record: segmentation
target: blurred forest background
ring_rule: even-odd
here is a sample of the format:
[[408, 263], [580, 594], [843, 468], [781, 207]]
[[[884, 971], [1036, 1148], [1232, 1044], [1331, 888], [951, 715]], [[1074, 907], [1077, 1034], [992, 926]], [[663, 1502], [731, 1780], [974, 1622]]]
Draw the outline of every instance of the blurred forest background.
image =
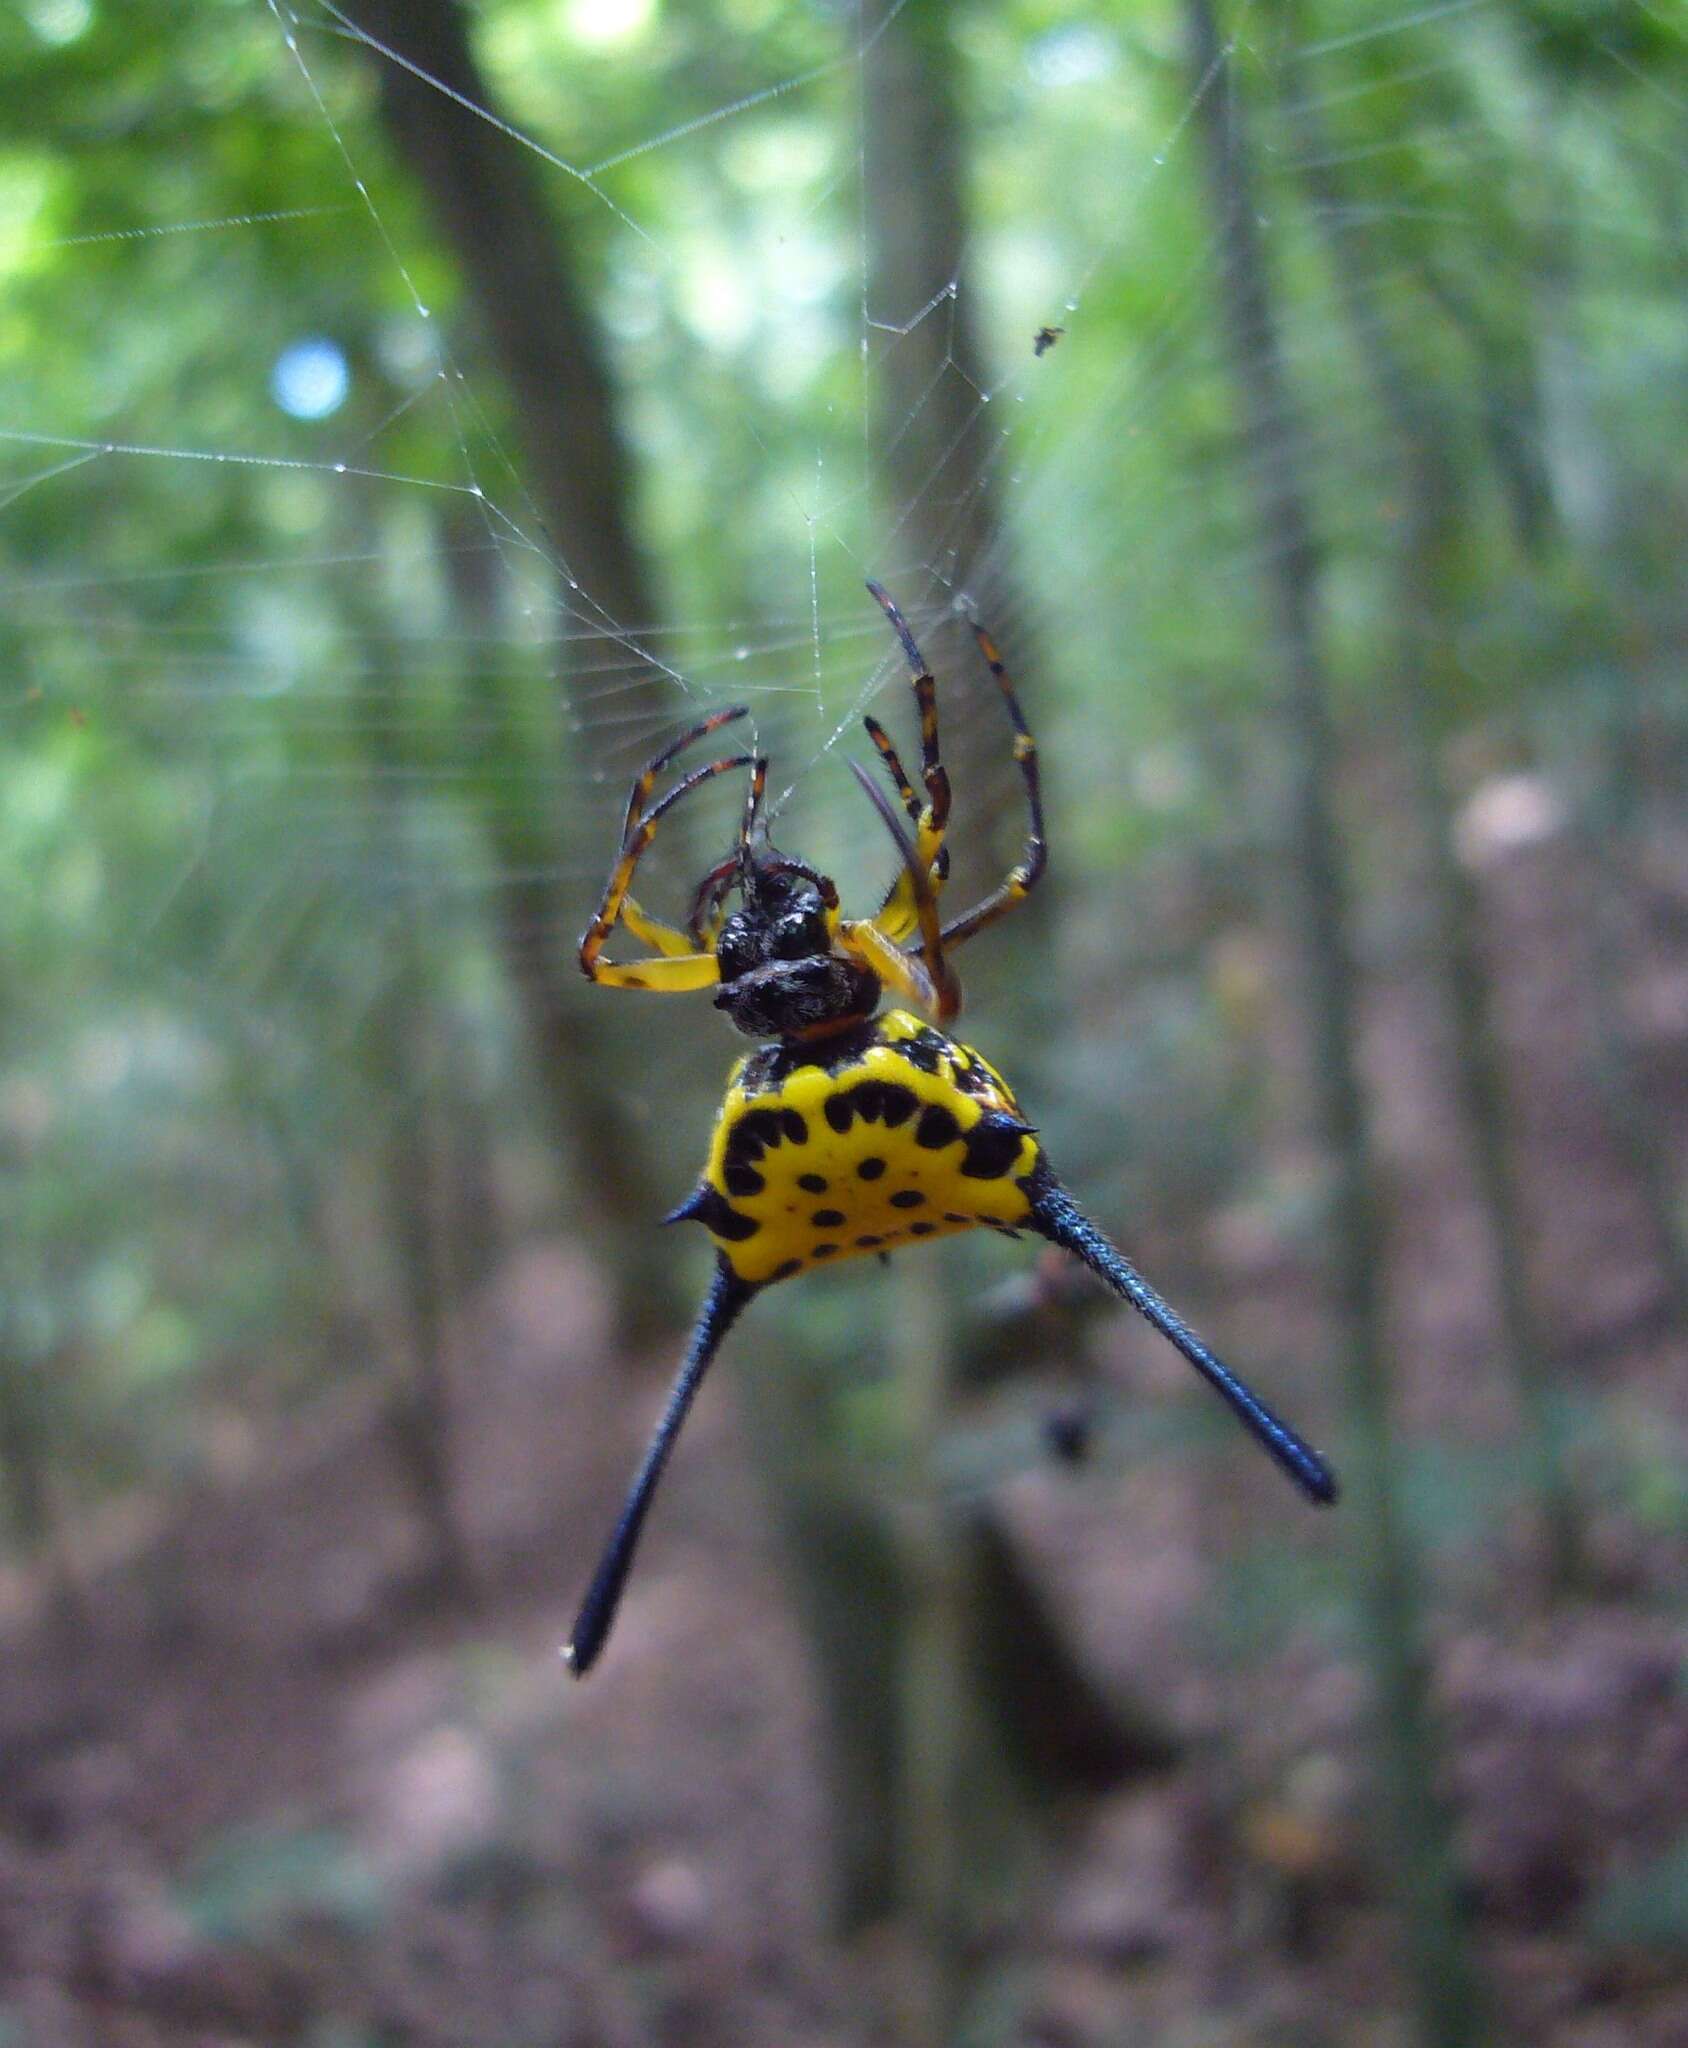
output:
[[[1687, 25], [1678, 0], [1116, 0], [476, 0], [19, 0], [0, 42], [0, 2045], [340, 2048], [935, 2043], [1182, 2048], [1640, 2048], [1688, 2039], [1688, 1171]], [[694, 1178], [734, 1042], [706, 1001], [590, 990], [573, 965], [637, 763], [704, 708], [745, 700], [773, 757], [778, 839], [870, 902], [889, 851], [844, 769], [869, 704], [907, 746], [911, 708], [867, 574], [898, 596], [938, 670], [963, 895], [1004, 869], [1021, 833], [1007, 731], [957, 606], [992, 624], [1042, 745], [1054, 861], [1045, 892], [965, 953], [966, 1035], [1009, 1073], [1071, 1186], [1203, 1331], [1342, 1466], [1341, 1508], [1306, 1510], [1161, 1342], [1025, 1246], [961, 1241], [776, 1291], [735, 1333], [680, 1446], [611, 1652], [580, 1687], [556, 1657], [707, 1273], [700, 1235], [656, 1227]], [[676, 910], [733, 826], [735, 790], [675, 812], [640, 894]]]

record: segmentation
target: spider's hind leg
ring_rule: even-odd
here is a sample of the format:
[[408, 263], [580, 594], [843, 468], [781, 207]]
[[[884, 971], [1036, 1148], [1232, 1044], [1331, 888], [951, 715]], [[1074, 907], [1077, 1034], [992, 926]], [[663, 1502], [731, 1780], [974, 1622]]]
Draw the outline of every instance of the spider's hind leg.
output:
[[1137, 1309], [1214, 1388], [1253, 1437], [1312, 1501], [1324, 1505], [1336, 1501], [1339, 1481], [1329, 1464], [1209, 1350], [1062, 1188], [1045, 1166], [1031, 1188], [1030, 1228], [1077, 1256], [1103, 1283]]
[[652, 1499], [698, 1387], [729, 1329], [759, 1288], [738, 1278], [723, 1256], [718, 1258], [714, 1280], [701, 1308], [682, 1366], [581, 1607], [563, 1657], [576, 1678], [586, 1676], [605, 1645], [616, 1615]]

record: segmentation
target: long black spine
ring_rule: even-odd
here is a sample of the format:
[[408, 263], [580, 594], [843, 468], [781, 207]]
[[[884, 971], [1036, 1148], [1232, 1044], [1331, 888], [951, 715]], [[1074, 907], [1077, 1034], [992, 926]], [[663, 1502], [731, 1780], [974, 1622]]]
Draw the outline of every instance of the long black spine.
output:
[[652, 1498], [698, 1388], [721, 1343], [743, 1308], [758, 1290], [735, 1275], [724, 1257], [719, 1257], [712, 1285], [701, 1309], [680, 1371], [578, 1614], [564, 1657], [575, 1677], [584, 1677], [599, 1656], [611, 1630]]
[[1054, 1243], [1073, 1253], [1114, 1292], [1135, 1307], [1210, 1383], [1262, 1447], [1315, 1503], [1330, 1504], [1338, 1498], [1339, 1484], [1330, 1465], [1268, 1407], [1209, 1350], [1047, 1172], [1032, 1189], [1032, 1227]]

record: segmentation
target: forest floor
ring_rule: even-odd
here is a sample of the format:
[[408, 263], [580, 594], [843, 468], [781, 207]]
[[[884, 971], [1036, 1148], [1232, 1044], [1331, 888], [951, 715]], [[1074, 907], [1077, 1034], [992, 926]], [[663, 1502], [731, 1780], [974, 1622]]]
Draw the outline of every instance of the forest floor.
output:
[[[456, 1498], [475, 1573], [473, 1601], [445, 1599], [423, 1573], [421, 1534], [371, 1390], [340, 1395], [277, 1427], [213, 1418], [213, 1466], [172, 1502], [128, 1505], [83, 1552], [70, 1613], [23, 1574], [0, 1582], [0, 2048], [386, 2048], [821, 2048], [900, 2038], [874, 2011], [888, 1973], [883, 1943], [840, 1944], [826, 1932], [825, 1728], [732, 1399], [700, 1403], [603, 1670], [576, 1686], [558, 1661], [573, 1599], [667, 1379], [665, 1359], [614, 1385], [598, 1283], [567, 1247], [539, 1245], [500, 1271], [464, 1322], [457, 1375]], [[1565, 1369], [1597, 1389], [1607, 1431], [1635, 1437], [1580, 1456], [1590, 1586], [1552, 1608], [1537, 1599], [1527, 1530], [1510, 1520], [1437, 1547], [1431, 1660], [1469, 1908], [1495, 2007], [1489, 2038], [1547, 2048], [1662, 2048], [1688, 2039], [1688, 1705], [1682, 1621], [1681, 1458], [1688, 1392], [1645, 1222], [1579, 1058], [1588, 1036], [1552, 853], [1512, 860], [1493, 882], [1538, 1280]], [[1031, 1905], [995, 1945], [1018, 2015], [990, 2038], [1056, 2048], [1386, 2045], [1408, 2040], [1387, 1902], [1372, 1874], [1362, 1673], [1339, 1635], [1298, 1628], [1228, 1660], [1192, 1620], [1217, 1570], [1210, 1507], [1172, 1461], [1119, 1476], [1031, 1469], [1008, 1484], [1005, 1511], [1104, 1681], [1148, 1694], [1185, 1743], [1175, 1767], [1065, 1817]], [[1509, 1417], [1480, 1371], [1492, 1322], [1482, 1242], [1437, 1068], [1441, 1031], [1424, 985], [1406, 974], [1374, 986], [1368, 1030], [1389, 1183], [1404, 1421], [1424, 1440], [1508, 1444]], [[1681, 1136], [1688, 1110], [1680, 1034], [1685, 972], [1658, 966], [1630, 1007], [1660, 1020], [1656, 1110]], [[1262, 1255], [1236, 1219], [1214, 1233], [1269, 1313], [1316, 1327], [1304, 1277]], [[1222, 1510], [1230, 1542], [1283, 1508], [1269, 1471]]]

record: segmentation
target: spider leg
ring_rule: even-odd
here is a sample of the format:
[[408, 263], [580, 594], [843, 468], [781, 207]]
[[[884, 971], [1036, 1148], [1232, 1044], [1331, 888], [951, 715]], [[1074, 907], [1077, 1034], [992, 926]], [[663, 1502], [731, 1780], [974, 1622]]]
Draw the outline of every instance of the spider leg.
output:
[[749, 706], [729, 706], [707, 716], [669, 743], [648, 761], [636, 776], [630, 791], [625, 813], [622, 840], [624, 845], [643, 813], [657, 778], [678, 755], [703, 738], [748, 714]]
[[1015, 733], [1013, 753], [1023, 780], [1029, 816], [1028, 830], [1022, 856], [1002, 883], [970, 911], [946, 924], [942, 935], [947, 945], [955, 946], [1014, 909], [1040, 880], [1048, 864], [1037, 748], [993, 639], [975, 622], [970, 622], [983, 656], [1002, 693]]
[[919, 955], [908, 953], [885, 934], [874, 922], [867, 920], [844, 920], [838, 927], [835, 944], [876, 975], [898, 1000], [944, 1022], [956, 1015], [959, 1001], [946, 1005]]
[[685, 928], [688, 946], [696, 950], [713, 950], [723, 918], [725, 902], [736, 880], [743, 874], [750, 841], [760, 825], [769, 764], [766, 756], [757, 756], [753, 762], [740, 829], [734, 852], [707, 872], [695, 889]]
[[941, 1024], [955, 1018], [961, 1007], [961, 988], [948, 964], [942, 938], [936, 893], [930, 869], [924, 866], [890, 804], [860, 765], [852, 760], [851, 769], [895, 841], [902, 856], [920, 933], [919, 978], [912, 973], [917, 962], [872, 920], [841, 926], [839, 931], [877, 973], [923, 1007]]
[[747, 855], [753, 839], [762, 827], [762, 814], [769, 762], [767, 756], [757, 756], [753, 762], [738, 839], [738, 852], [741, 857]]
[[620, 913], [620, 923], [642, 943], [653, 948], [659, 955], [669, 958], [687, 958], [702, 950], [687, 933], [647, 913], [630, 894], [623, 898]]
[[724, 1257], [718, 1256], [714, 1279], [700, 1311], [684, 1359], [663, 1412], [581, 1606], [563, 1657], [575, 1677], [584, 1677], [601, 1653], [613, 1624], [649, 1507], [698, 1387], [729, 1329], [759, 1288], [739, 1279]]
[[1328, 1463], [1239, 1379], [1201, 1341], [1076, 1204], [1045, 1167], [1031, 1189], [1030, 1227], [1079, 1258], [1103, 1283], [1137, 1309], [1215, 1389], [1253, 1437], [1313, 1502], [1327, 1505], [1338, 1499], [1338, 1480]]
[[918, 828], [921, 814], [921, 806], [894, 746], [883, 726], [869, 714], [863, 718], [864, 727], [881, 758], [904, 806], [911, 824]]
[[[598, 909], [580, 939], [579, 956], [580, 969], [589, 978], [607, 985], [675, 991], [707, 987], [719, 977], [713, 953], [700, 951], [685, 958], [642, 959], [620, 965], [602, 960], [602, 951], [623, 913], [636, 867], [654, 837], [662, 816], [689, 793], [723, 773], [754, 765], [755, 756], [742, 754], [724, 757], [694, 769], [673, 786], [650, 811], [634, 811], [645, 776], [637, 783], [628, 808], [634, 818], [608, 881]], [[690, 738], [714, 728], [708, 720]], [[723, 723], [729, 714], [715, 714], [714, 724]]]
[[[917, 915], [906, 868], [895, 877], [873, 921], [897, 943], [904, 943], [917, 930]], [[911, 824], [919, 836], [923, 812], [894, 745], [880, 722], [867, 715], [862, 722], [901, 798]], [[917, 839], [917, 850], [922, 856], [932, 854], [930, 864], [936, 888], [940, 889], [948, 877], [950, 861], [948, 847], [928, 836]]]
[[713, 950], [721, 922], [726, 899], [740, 871], [740, 857], [736, 851], [707, 873], [696, 889], [685, 927], [689, 941], [697, 950]]
[[869, 580], [866, 587], [885, 613], [900, 642], [910, 672], [919, 718], [922, 755], [922, 778], [928, 800], [919, 822], [922, 846], [928, 833], [934, 837], [933, 860], [947, 824], [951, 806], [951, 792], [947, 772], [942, 766], [939, 749], [935, 682], [912, 634], [895, 603], [879, 583]]

